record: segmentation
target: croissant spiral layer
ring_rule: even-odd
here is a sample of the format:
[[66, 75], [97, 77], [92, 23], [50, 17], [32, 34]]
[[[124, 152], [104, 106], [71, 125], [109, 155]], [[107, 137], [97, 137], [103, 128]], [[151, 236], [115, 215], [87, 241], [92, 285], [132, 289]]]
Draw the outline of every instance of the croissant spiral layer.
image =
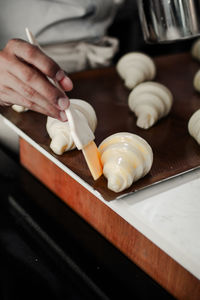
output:
[[[75, 149], [75, 145], [73, 139], [71, 135], [70, 128], [68, 122], [63, 122], [58, 120], [51, 117], [47, 118], [46, 128], [49, 135], [52, 140], [51, 139], [50, 147], [54, 153], [60, 155], [67, 151]], [[92, 131], [94, 132], [96, 128], [97, 124], [97, 119], [96, 114], [92, 106], [87, 102], [83, 100], [77, 99], [70, 99], [70, 103], [76, 111], [80, 116], [82, 118], [86, 118], [87, 121]]]
[[163, 85], [159, 83], [153, 82], [146, 82], [140, 84], [134, 89], [132, 91], [129, 96], [128, 101], [129, 108], [134, 112], [137, 117], [137, 126], [144, 129], [147, 129], [154, 125], [159, 119], [167, 115], [171, 108], [173, 100], [172, 92], [167, 88]]
[[138, 84], [145, 81], [154, 79], [156, 73], [156, 69], [155, 65], [153, 61], [150, 57], [145, 54], [137, 52], [133, 52], [123, 55], [118, 62], [116, 67], [117, 71], [121, 77], [124, 81], [127, 88], [132, 89]]
[[193, 114], [190, 118], [188, 124], [188, 130], [191, 136], [196, 140], [199, 145], [200, 143], [200, 109], [193, 113]]
[[200, 92], [200, 70], [198, 70], [195, 75], [194, 77], [193, 84], [194, 87], [196, 91]]
[[191, 49], [191, 53], [192, 55], [195, 59], [200, 60], [200, 39], [197, 39], [193, 44]]
[[107, 138], [99, 145], [99, 149], [101, 157], [101, 161], [103, 166], [103, 175], [107, 178], [108, 182], [108, 188], [115, 192], [119, 192], [124, 190], [131, 186], [133, 182], [134, 182], [146, 175], [150, 170], [152, 165], [153, 159], [153, 153], [151, 148], [149, 144], [142, 138], [137, 135], [127, 132], [121, 132], [112, 135]]

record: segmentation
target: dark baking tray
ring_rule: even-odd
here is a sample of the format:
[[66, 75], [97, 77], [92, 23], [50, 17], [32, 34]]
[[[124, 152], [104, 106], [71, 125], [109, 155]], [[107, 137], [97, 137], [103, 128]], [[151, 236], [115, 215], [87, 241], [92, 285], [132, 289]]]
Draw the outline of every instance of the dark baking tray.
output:
[[168, 56], [162, 56], [154, 59], [157, 67], [157, 75], [155, 80], [166, 85], [171, 91], [174, 97], [174, 101], [172, 109], [169, 115], [161, 120], [149, 130], [144, 130], [136, 127], [136, 119], [133, 113], [129, 109], [127, 103], [127, 99], [130, 92], [124, 85], [116, 72], [115, 67], [105, 68], [81, 72], [71, 75], [74, 85], [73, 91], [69, 93], [70, 98], [79, 98], [87, 101], [92, 104], [97, 114], [98, 120], [98, 125], [95, 133], [97, 146], [105, 138], [114, 133], [125, 131], [131, 132], [139, 135], [145, 139], [152, 147], [154, 155], [154, 159], [152, 168], [149, 174], [132, 185], [129, 189], [117, 194], [108, 189], [106, 180], [103, 175], [98, 181], [93, 181], [84, 159], [81, 151], [75, 150], [66, 153], [61, 156], [55, 155], [49, 148], [50, 140], [46, 131], [46, 117], [38, 113], [29, 111], [21, 114], [17, 113], [10, 108], [1, 108], [0, 112], [27, 135], [57, 159], [69, 168], [102, 195], [104, 199], [108, 201], [124, 195], [128, 193], [132, 193], [143, 188], [178, 175], [196, 168], [200, 166], [200, 147], [193, 138], [189, 135], [187, 127], [188, 121], [193, 112], [200, 108], [200, 95], [194, 91], [193, 84], [193, 79], [196, 72], [199, 68], [199, 63], [192, 59], [190, 53], [182, 53]]

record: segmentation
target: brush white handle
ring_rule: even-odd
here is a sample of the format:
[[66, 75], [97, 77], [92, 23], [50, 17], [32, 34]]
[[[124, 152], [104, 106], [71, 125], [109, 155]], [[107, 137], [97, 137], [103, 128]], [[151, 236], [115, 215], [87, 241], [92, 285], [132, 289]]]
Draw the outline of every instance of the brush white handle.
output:
[[[25, 29], [28, 40], [32, 45], [36, 45], [42, 52], [44, 52], [43, 50], [30, 30], [26, 27]], [[59, 83], [55, 81], [47, 76], [47, 79], [54, 85], [64, 94], [64, 92], [62, 88], [60, 87]]]
[[[29, 42], [34, 45], [37, 45], [40, 50], [42, 50], [36, 39], [35, 39], [33, 35], [29, 30], [28, 28], [25, 28], [25, 31]], [[12, 105], [12, 109], [19, 113], [28, 111], [28, 108], [24, 107], [20, 105]]]
[[124, 190], [131, 186], [133, 182], [138, 180], [147, 174], [150, 170], [152, 165], [153, 159], [153, 153], [151, 148], [149, 144], [142, 138], [137, 135], [130, 133], [126, 132], [122, 132], [111, 135], [107, 138], [99, 145], [99, 149], [101, 157], [101, 161], [103, 166], [103, 175], [107, 178], [108, 182], [108, 188], [115, 192], [119, 192]]
[[28, 40], [31, 44], [35, 45], [42, 51], [43, 51], [36, 39], [30, 30], [26, 27], [25, 29], [26, 35], [28, 39]]

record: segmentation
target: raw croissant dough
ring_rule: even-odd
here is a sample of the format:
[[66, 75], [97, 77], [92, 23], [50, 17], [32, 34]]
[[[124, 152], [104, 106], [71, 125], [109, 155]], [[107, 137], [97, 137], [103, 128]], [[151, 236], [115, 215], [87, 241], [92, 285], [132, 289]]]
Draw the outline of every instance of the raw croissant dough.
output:
[[200, 39], [197, 39], [193, 44], [191, 49], [191, 53], [192, 55], [195, 59], [200, 60]]
[[170, 110], [172, 105], [173, 99], [172, 93], [163, 85], [159, 83], [153, 82], [146, 82], [138, 85], [130, 94], [128, 100], [128, 104], [130, 108], [135, 114], [137, 117], [137, 126], [144, 129], [147, 129], [154, 125], [159, 119], [167, 115]]
[[194, 77], [193, 84], [193, 85], [196, 91], [197, 90], [199, 93], [200, 91], [200, 70], [198, 71], [197, 71]]
[[125, 86], [130, 89], [132, 89], [138, 84], [145, 81], [154, 79], [156, 72], [156, 68], [154, 63], [152, 59], [148, 56], [142, 53], [135, 52], [131, 52], [121, 57], [121, 58], [118, 62], [116, 67], [119, 74], [125, 82]]
[[188, 124], [188, 130], [191, 136], [196, 140], [199, 145], [200, 143], [200, 109], [198, 110], [194, 113], [193, 114], [190, 118]]
[[[70, 150], [75, 149], [75, 145], [73, 139], [72, 139], [68, 122], [63, 122], [48, 116], [47, 121], [46, 128], [49, 135], [52, 140], [50, 146], [53, 152], [59, 155], [63, 154], [65, 151], [69, 151]], [[96, 114], [93, 108], [88, 102], [78, 99], [70, 99], [70, 103], [77, 112], [82, 118], [86, 118], [91, 129], [94, 132], [96, 128], [97, 124], [97, 119]]]
[[[193, 44], [191, 51], [192, 56], [199, 61], [200, 61], [200, 39], [197, 39]], [[193, 84], [194, 88], [199, 92], [200, 92], [200, 70], [198, 71], [197, 71], [194, 77]]]
[[22, 106], [14, 104], [13, 106], [12, 104], [12, 109], [19, 113], [28, 111], [28, 108], [26, 108]]
[[153, 153], [151, 148], [149, 144], [142, 138], [137, 135], [127, 132], [121, 132], [112, 135], [107, 138], [99, 145], [99, 149], [101, 157], [101, 161], [103, 166], [103, 175], [107, 178], [108, 182], [108, 188], [115, 192], [119, 192], [124, 190], [131, 186], [133, 182], [134, 182], [146, 175], [150, 170], [152, 165], [153, 159]]

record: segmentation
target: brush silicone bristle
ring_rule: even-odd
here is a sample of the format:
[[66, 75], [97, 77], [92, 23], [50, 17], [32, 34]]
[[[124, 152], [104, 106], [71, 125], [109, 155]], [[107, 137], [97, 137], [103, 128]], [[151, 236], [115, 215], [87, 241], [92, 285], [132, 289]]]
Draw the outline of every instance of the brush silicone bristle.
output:
[[101, 162], [100, 158], [100, 154], [98, 149], [94, 141], [91, 141], [88, 145], [83, 148], [82, 151], [83, 153], [89, 169], [94, 179], [95, 180], [96, 180], [102, 175], [103, 171]]
[[89, 169], [95, 181], [96, 180], [103, 174], [102, 168], [99, 151], [96, 145], [93, 141], [95, 137], [87, 121], [79, 111], [75, 111], [71, 105], [70, 105], [68, 109], [67, 108], [66, 113], [74, 142], [77, 148], [83, 152], [86, 161]]

